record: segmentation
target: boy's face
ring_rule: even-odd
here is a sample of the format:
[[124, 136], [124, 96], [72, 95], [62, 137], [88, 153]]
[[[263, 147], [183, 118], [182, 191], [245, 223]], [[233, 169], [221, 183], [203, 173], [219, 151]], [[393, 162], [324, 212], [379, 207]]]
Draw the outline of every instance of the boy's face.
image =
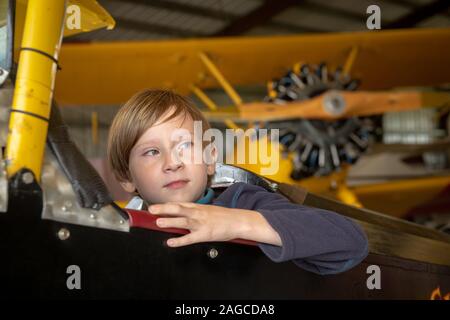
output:
[[[131, 151], [129, 161], [129, 168], [132, 181], [120, 182], [124, 189], [130, 193], [136, 191], [146, 200], [151, 203], [180, 202], [194, 202], [203, 196], [207, 183], [208, 176], [215, 173], [215, 161], [209, 165], [202, 161], [194, 162], [194, 148], [201, 147], [202, 138], [194, 140], [194, 122], [190, 116], [182, 114], [166, 122], [165, 120], [174, 112], [170, 110], [141, 136]], [[215, 148], [209, 148], [212, 159], [216, 159], [217, 152]]]

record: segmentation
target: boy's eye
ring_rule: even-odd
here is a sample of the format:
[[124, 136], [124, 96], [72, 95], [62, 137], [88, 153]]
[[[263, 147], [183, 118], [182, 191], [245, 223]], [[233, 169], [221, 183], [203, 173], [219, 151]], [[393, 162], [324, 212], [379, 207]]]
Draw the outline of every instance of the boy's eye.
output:
[[145, 151], [144, 155], [147, 156], [154, 156], [158, 154], [159, 152], [159, 151], [155, 149], [151, 149], [146, 151]]
[[191, 147], [193, 144], [193, 142], [191, 141], [187, 141], [183, 143], [180, 145], [180, 147], [185, 148]]

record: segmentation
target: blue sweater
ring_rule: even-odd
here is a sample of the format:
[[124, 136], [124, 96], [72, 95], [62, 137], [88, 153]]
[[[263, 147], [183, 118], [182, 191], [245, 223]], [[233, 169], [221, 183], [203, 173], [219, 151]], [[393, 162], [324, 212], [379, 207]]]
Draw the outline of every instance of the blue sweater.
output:
[[240, 182], [232, 185], [222, 192], [218, 197], [208, 200], [209, 204], [231, 208], [235, 208], [259, 211], [278, 234], [282, 241], [282, 247], [262, 243], [258, 244], [260, 248], [273, 262], [282, 262], [290, 260], [303, 269], [320, 274], [334, 274], [346, 271], [360, 263], [368, 255], [368, 243], [367, 238], [361, 227], [349, 219], [334, 212], [293, 203], [285, 197], [279, 194], [270, 192], [261, 187]]

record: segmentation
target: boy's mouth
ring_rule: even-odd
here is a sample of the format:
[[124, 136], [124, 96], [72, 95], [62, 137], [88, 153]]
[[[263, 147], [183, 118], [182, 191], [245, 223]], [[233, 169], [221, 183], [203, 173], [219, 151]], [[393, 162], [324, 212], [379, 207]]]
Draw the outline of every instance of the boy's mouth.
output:
[[174, 189], [178, 189], [183, 187], [190, 181], [188, 180], [176, 180], [164, 185], [164, 188]]

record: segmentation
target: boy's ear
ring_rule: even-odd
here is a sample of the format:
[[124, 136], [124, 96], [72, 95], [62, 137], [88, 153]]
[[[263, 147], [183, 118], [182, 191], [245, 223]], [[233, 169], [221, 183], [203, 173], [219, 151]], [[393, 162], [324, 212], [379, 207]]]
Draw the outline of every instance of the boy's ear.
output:
[[135, 192], [136, 188], [134, 184], [132, 182], [126, 181], [121, 181], [120, 184], [125, 191], [129, 193], [131, 193]]
[[215, 169], [218, 156], [218, 152], [215, 144], [211, 144], [211, 148], [210, 149], [211, 151], [209, 155], [210, 159], [208, 159], [207, 169], [207, 173], [208, 175], [212, 175], [215, 173]]
[[210, 175], [214, 175], [215, 171], [215, 163], [208, 165], [207, 168], [207, 174]]

